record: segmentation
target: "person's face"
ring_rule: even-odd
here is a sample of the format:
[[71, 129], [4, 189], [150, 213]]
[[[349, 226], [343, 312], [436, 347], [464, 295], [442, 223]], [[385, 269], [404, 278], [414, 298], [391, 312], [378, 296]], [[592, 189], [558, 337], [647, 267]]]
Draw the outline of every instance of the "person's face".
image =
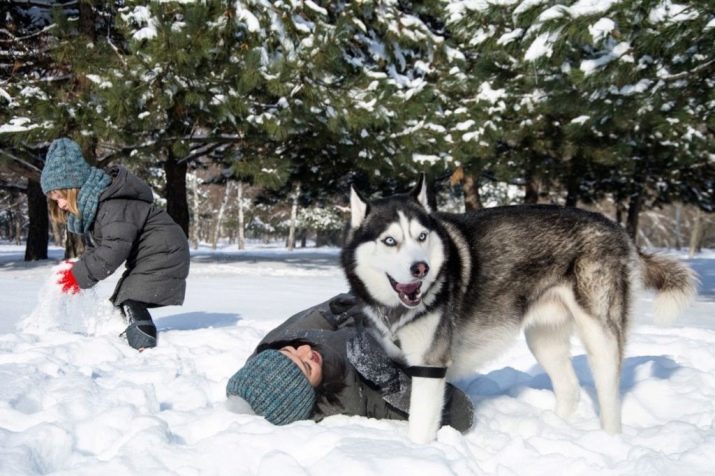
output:
[[54, 190], [48, 193], [48, 197], [53, 200], [57, 202], [59, 208], [66, 211], [69, 211], [68, 201], [66, 199], [63, 193], [58, 190]]
[[309, 345], [301, 345], [297, 347], [289, 346], [281, 348], [280, 351], [295, 363], [299, 367], [313, 387], [317, 387], [322, 382], [322, 356]]

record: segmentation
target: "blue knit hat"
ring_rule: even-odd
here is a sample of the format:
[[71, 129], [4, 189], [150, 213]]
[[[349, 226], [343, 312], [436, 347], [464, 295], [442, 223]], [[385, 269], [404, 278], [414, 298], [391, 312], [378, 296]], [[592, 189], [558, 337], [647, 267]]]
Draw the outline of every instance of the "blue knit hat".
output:
[[61, 138], [52, 142], [46, 156], [45, 164], [41, 176], [41, 186], [44, 194], [57, 189], [81, 188], [90, 174], [92, 168], [85, 160], [83, 156], [79, 145], [70, 139], [66, 138]]
[[229, 379], [226, 389], [227, 396], [239, 396], [245, 400], [256, 414], [264, 416], [268, 421], [276, 425], [282, 425], [309, 418], [316, 400], [315, 391], [299, 367], [289, 358], [277, 350], [270, 349], [261, 352], [248, 360], [245, 365]]

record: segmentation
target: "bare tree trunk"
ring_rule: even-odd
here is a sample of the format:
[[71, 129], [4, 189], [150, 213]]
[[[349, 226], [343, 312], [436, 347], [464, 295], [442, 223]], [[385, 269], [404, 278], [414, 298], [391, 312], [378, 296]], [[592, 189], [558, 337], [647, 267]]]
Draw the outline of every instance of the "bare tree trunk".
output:
[[93, 2], [85, 1], [78, 2], [80, 31], [86, 36], [93, 41], [96, 41], [96, 28], [95, 24], [96, 22], [95, 13], [93, 9]]
[[287, 247], [289, 251], [294, 250], [295, 246], [295, 234], [296, 230], [297, 218], [298, 201], [300, 194], [301, 190], [301, 186], [300, 182], [297, 182], [295, 190], [293, 194], [289, 229], [289, 233], [287, 241]]
[[69, 259], [79, 257], [84, 251], [85, 247], [81, 236], [70, 232], [66, 232], [66, 237], [64, 259]]
[[644, 231], [640, 229], [638, 231], [638, 235], [640, 239], [640, 240], [644, 245], [647, 248], [652, 248], [653, 244], [646, 234], [646, 233], [642, 232]]
[[629, 202], [626, 223], [626, 230], [628, 235], [633, 239], [634, 243], [637, 243], [637, 235], [639, 223], [639, 215], [641, 207], [641, 192], [639, 191], [631, 195]]
[[20, 246], [22, 239], [23, 216], [19, 211], [14, 214], [15, 228], [14, 232], [15, 244]]
[[681, 225], [682, 205], [678, 203], [675, 206], [675, 249], [680, 250], [682, 246], [682, 236]]
[[483, 207], [479, 193], [479, 186], [478, 181], [472, 174], [465, 174], [463, 178], [463, 191], [465, 210], [477, 210], [483, 208]]
[[698, 208], [695, 213], [690, 239], [689, 247], [689, 251], [688, 253], [690, 258], [701, 251], [702, 242], [703, 234], [703, 215], [702, 211]]
[[166, 182], [165, 195], [167, 202], [167, 212], [182, 229], [187, 237], [189, 236], [189, 216], [186, 187], [187, 161], [177, 161], [169, 147], [167, 154], [167, 159], [164, 164], [164, 169], [166, 176]]
[[65, 239], [64, 234], [63, 228], [58, 224], [50, 220], [51, 230], [52, 235], [55, 246], [63, 246], [64, 240]]
[[212, 249], [216, 249], [220, 233], [222, 223], [225, 212], [230, 196], [232, 192], [232, 182], [228, 181], [225, 186], [224, 196], [216, 219], [212, 241]]
[[46, 199], [39, 182], [28, 178], [27, 189], [27, 201], [28, 207], [29, 223], [27, 239], [24, 260], [29, 261], [44, 259], [48, 259], [49, 223], [47, 205]]
[[191, 230], [192, 242], [193, 249], [198, 249], [199, 243], [200, 219], [200, 197], [198, 187], [199, 189], [199, 180], [198, 176], [194, 174], [192, 181], [193, 209], [192, 207], [193, 222], [193, 226]]
[[534, 179], [531, 177], [529, 177], [525, 185], [525, 189], [524, 204], [537, 204], [538, 202], [539, 191], [538, 186]]
[[238, 202], [238, 249], [242, 251], [245, 247], [244, 220], [245, 220], [244, 215], [243, 190], [244, 186], [243, 181], [239, 181], [238, 184], [237, 198]]
[[569, 207], [577, 207], [578, 201], [580, 190], [580, 182], [573, 171], [567, 178], [567, 193], [564, 206]]
[[624, 224], [623, 223], [623, 219], [624, 209], [622, 202], [616, 199], [615, 204], [616, 210], [615, 217], [615, 221], [620, 225]]

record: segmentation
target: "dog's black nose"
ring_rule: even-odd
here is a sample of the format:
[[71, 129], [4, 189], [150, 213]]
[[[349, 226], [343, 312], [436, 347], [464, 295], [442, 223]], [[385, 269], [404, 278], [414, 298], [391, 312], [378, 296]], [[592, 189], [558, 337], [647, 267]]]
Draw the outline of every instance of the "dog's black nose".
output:
[[429, 270], [428, 264], [422, 261], [418, 262], [414, 262], [410, 269], [412, 274], [416, 278], [424, 278], [427, 274]]

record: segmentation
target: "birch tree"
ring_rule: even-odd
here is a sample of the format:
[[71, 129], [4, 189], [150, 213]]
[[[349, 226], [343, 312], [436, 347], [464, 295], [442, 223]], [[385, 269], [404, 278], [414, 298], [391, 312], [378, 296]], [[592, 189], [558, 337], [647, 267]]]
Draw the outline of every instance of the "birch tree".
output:
[[295, 247], [295, 239], [297, 222], [298, 214], [298, 203], [301, 191], [301, 182], [296, 182], [295, 189], [291, 196], [292, 202], [290, 217], [289, 222], [289, 231], [286, 245], [289, 251], [293, 251]]
[[244, 187], [244, 181], [237, 181], [237, 196], [238, 218], [238, 233], [237, 246], [239, 250], [243, 250], [245, 247], [245, 225], [244, 208], [245, 206], [243, 197]]
[[226, 209], [233, 192], [233, 182], [228, 181], [226, 182], [222, 201], [215, 221], [214, 230], [212, 236], [212, 241], [211, 245], [214, 250], [217, 248], [217, 243], [219, 239], [222, 224]]

